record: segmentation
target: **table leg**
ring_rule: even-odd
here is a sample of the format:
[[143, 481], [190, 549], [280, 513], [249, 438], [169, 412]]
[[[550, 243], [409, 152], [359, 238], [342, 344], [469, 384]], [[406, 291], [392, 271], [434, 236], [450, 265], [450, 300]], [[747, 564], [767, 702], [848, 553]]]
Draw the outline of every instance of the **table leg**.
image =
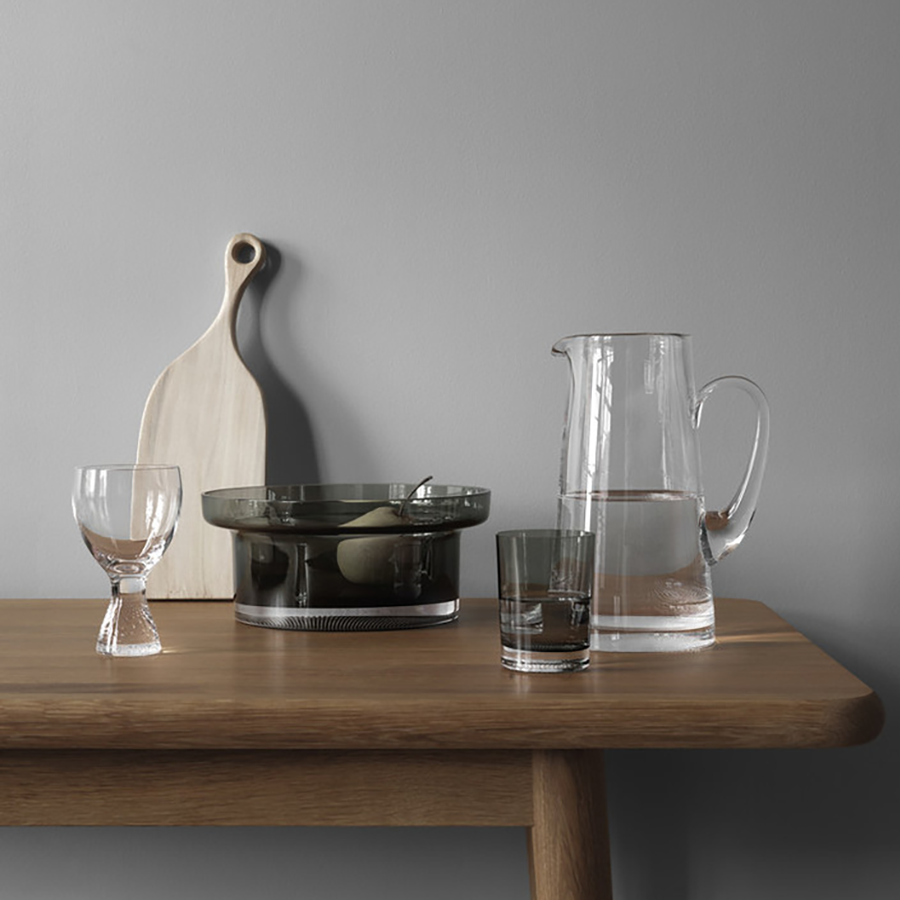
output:
[[609, 841], [602, 751], [578, 750], [534, 751], [532, 755], [533, 823], [528, 830], [529, 856], [532, 900], [612, 900]]

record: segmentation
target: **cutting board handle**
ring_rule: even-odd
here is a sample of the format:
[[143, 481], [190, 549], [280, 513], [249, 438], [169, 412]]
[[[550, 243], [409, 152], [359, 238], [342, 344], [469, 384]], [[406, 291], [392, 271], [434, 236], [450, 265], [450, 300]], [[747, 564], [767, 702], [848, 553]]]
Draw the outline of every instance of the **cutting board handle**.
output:
[[217, 318], [226, 321], [232, 335], [232, 339], [236, 340], [235, 330], [239, 303], [248, 284], [265, 263], [266, 257], [265, 247], [257, 237], [248, 233], [240, 233], [231, 238], [227, 246], [225, 254], [225, 292], [223, 302]]

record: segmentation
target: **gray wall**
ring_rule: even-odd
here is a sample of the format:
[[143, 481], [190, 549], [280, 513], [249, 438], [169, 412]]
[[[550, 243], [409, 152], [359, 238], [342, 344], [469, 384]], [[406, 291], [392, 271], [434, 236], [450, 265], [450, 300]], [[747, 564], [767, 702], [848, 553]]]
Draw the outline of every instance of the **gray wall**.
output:
[[[464, 538], [464, 593], [492, 595], [494, 530], [552, 521], [566, 374], [548, 348], [561, 335], [587, 331], [677, 330], [693, 333], [698, 381], [735, 371], [761, 382], [774, 408], [770, 467], [751, 536], [714, 574], [718, 594], [761, 598], [881, 692], [891, 716], [900, 692], [896, 598], [900, 512], [898, 385], [900, 378], [900, 5], [894, 0], [457, 0], [302, 0], [118, 2], [111, 0], [0, 0], [0, 236], [4, 254], [0, 340], [0, 457], [5, 477], [0, 597], [97, 597], [106, 585], [78, 539], [67, 504], [72, 465], [133, 458], [143, 402], [156, 375], [206, 329], [221, 301], [223, 248], [233, 232], [252, 230], [278, 251], [277, 272], [248, 296], [241, 335], [275, 416], [270, 464], [273, 480], [436, 480], [487, 485], [495, 491], [493, 519]], [[622, 900], [887, 897], [899, 894], [897, 731], [892, 720], [878, 741], [861, 749], [800, 752], [619, 752], [609, 755], [616, 877]], [[112, 897], [111, 882], [127, 879], [131, 898], [155, 897], [154, 880], [176, 896], [209, 897], [303, 897], [526, 897], [524, 839], [515, 831], [4, 831], [0, 836], [0, 896], [51, 898]], [[746, 451], [746, 410], [710, 404], [703, 446], [709, 504], [726, 503]]]

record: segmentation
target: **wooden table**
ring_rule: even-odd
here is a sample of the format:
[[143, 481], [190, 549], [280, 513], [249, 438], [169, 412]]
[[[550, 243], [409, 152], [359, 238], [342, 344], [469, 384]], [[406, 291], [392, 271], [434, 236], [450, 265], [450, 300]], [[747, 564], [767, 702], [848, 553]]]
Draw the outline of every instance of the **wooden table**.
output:
[[606, 748], [685, 748], [832, 747], [871, 741], [883, 726], [883, 708], [877, 695], [758, 601], [717, 600], [719, 644], [698, 654], [602, 654], [588, 672], [556, 675], [518, 675], [500, 668], [495, 600], [464, 600], [459, 623], [421, 630], [372, 633], [285, 632], [237, 625], [229, 603], [159, 601], [152, 606], [166, 652], [146, 659], [105, 659], [92, 652], [105, 601], [0, 599], [0, 825], [452, 825], [523, 826], [528, 829], [532, 894], [538, 900], [594, 900], [611, 897], [602, 750]]

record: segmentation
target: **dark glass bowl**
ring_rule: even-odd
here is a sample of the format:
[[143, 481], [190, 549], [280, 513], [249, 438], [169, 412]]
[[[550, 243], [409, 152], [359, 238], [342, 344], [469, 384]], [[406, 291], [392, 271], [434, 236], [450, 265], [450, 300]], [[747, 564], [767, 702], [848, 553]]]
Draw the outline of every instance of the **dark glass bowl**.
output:
[[202, 494], [203, 514], [208, 523], [234, 531], [235, 611], [238, 622], [296, 630], [371, 630], [419, 627], [453, 621], [459, 614], [460, 529], [483, 523], [489, 515], [490, 492], [484, 488], [428, 484], [391, 484], [327, 484], [260, 486], [214, 490]]

